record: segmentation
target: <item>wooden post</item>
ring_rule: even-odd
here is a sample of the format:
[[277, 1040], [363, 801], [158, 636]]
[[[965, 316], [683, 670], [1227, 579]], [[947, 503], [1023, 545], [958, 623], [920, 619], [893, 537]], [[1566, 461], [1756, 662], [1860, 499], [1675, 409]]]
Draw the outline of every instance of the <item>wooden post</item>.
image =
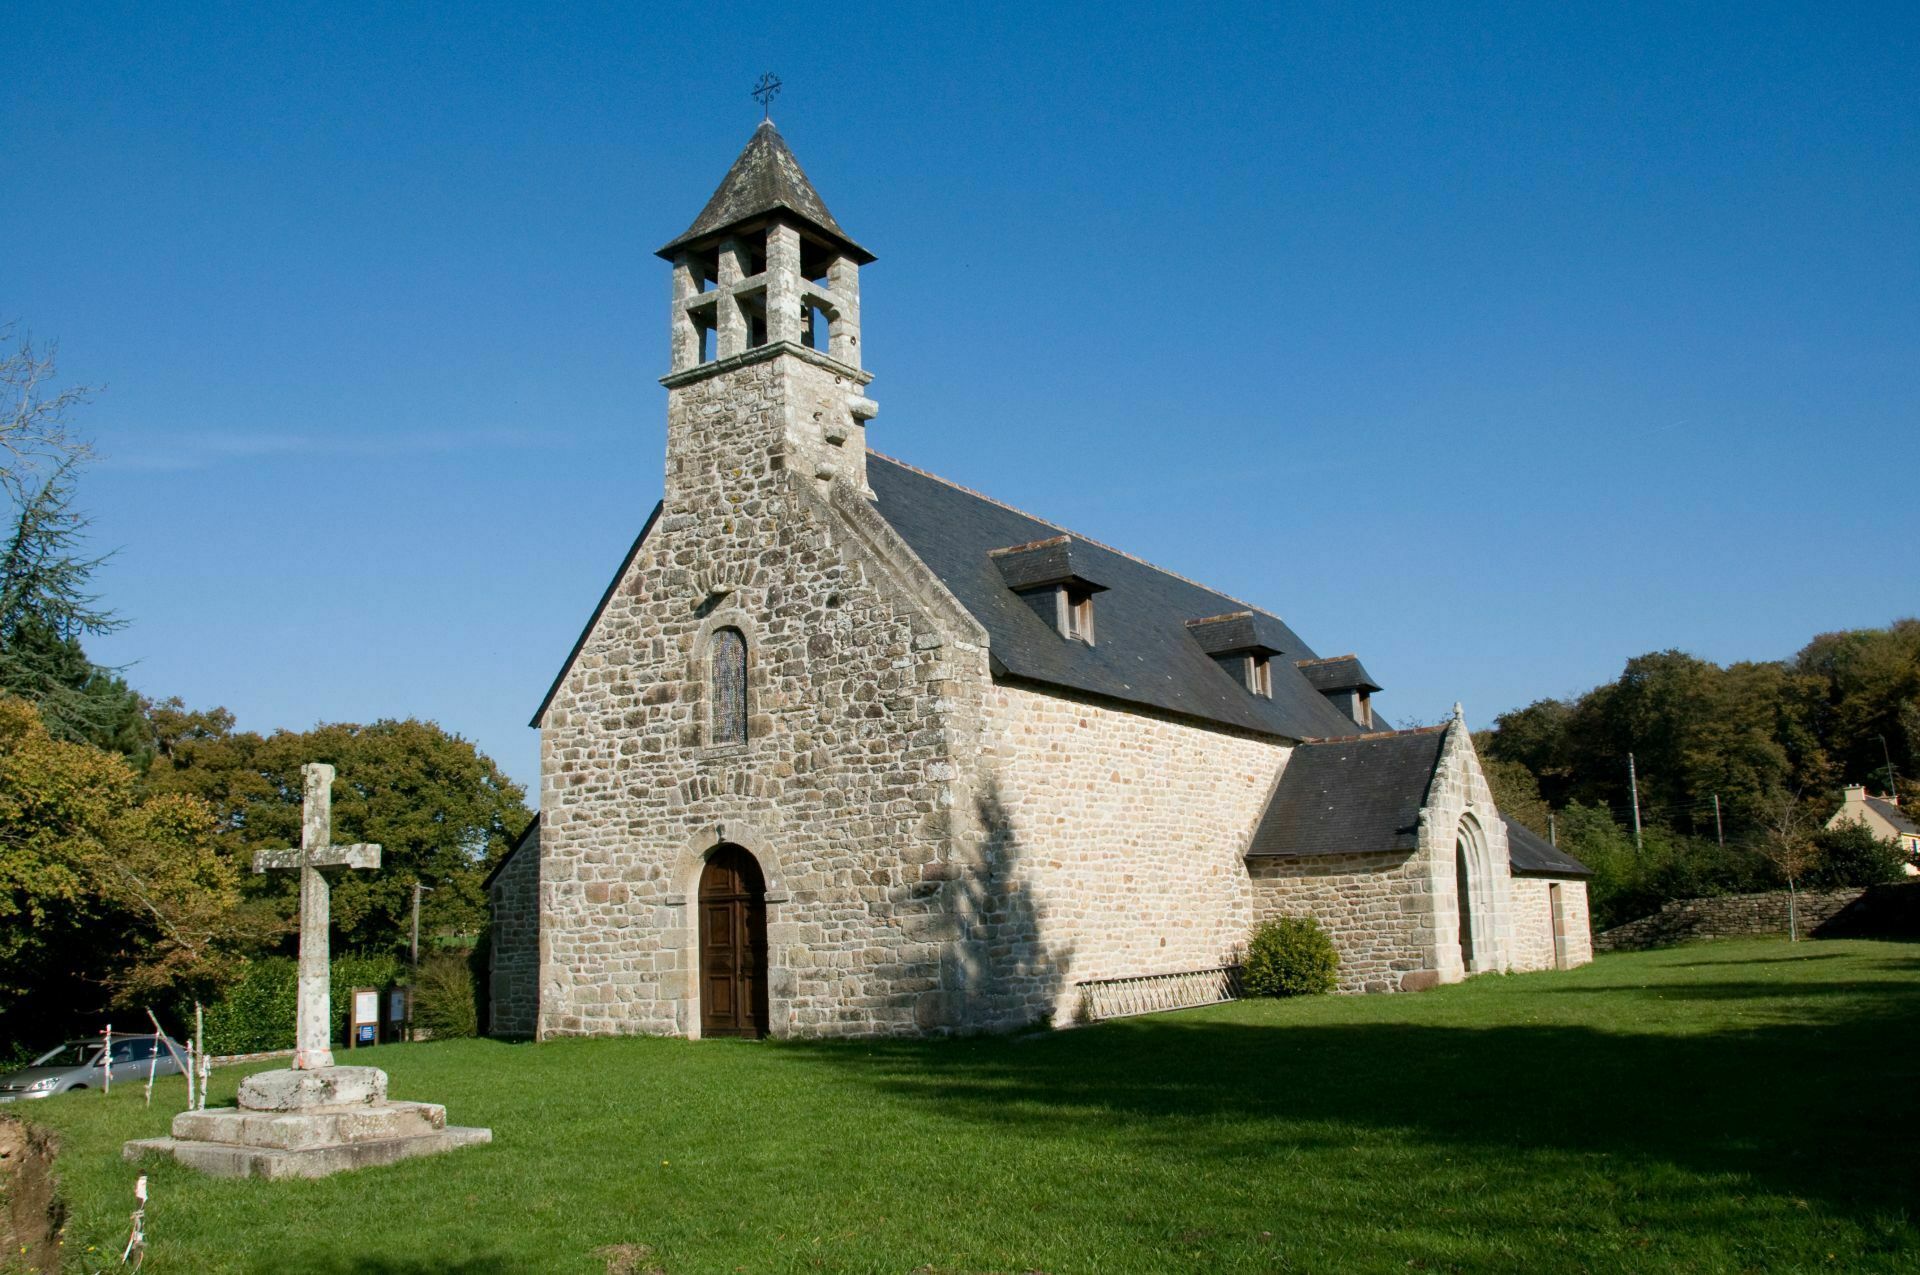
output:
[[180, 1067], [187, 1079], [189, 1100], [188, 1109], [193, 1110], [194, 1079], [189, 1058], [183, 1058], [170, 1039], [162, 1032], [157, 1020], [150, 1008], [147, 1011], [158, 1041], [164, 1042], [170, 1055]]

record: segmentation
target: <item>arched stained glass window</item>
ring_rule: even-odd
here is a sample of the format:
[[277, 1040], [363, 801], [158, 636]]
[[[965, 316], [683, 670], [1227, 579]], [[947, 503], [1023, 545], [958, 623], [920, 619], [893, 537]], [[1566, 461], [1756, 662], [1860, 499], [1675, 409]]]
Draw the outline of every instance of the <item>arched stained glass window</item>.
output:
[[718, 745], [746, 743], [747, 737], [747, 649], [743, 634], [735, 628], [723, 628], [714, 632], [711, 642], [713, 707], [711, 744]]

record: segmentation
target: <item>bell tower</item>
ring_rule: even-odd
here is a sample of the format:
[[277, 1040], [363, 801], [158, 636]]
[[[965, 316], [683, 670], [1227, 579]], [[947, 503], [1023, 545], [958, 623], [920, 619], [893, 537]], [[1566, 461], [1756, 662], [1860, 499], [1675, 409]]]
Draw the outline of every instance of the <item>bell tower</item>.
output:
[[669, 390], [667, 504], [683, 508], [694, 486], [709, 486], [706, 475], [788, 468], [828, 485], [844, 481], [867, 495], [865, 427], [878, 408], [863, 392], [872, 376], [861, 368], [859, 269], [875, 259], [837, 224], [770, 119], [762, 122], [689, 229], [657, 252], [673, 265], [670, 316], [671, 371], [661, 381]]

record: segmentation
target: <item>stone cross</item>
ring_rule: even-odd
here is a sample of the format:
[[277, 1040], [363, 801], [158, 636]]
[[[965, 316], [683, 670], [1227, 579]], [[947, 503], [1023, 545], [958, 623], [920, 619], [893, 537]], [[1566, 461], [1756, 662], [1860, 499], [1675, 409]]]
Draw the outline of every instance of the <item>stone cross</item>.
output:
[[296, 1043], [292, 1067], [307, 1070], [332, 1067], [329, 955], [329, 887], [319, 868], [326, 866], [372, 869], [380, 866], [381, 847], [375, 844], [331, 845], [331, 788], [335, 775], [334, 767], [321, 763], [303, 765], [304, 792], [302, 838], [299, 848], [257, 851], [253, 871], [298, 870], [300, 874], [300, 908]]

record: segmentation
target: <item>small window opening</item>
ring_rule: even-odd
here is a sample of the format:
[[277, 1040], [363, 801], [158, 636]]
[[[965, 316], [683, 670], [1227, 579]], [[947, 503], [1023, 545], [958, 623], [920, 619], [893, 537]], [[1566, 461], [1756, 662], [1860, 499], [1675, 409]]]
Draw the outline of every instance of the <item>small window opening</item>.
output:
[[712, 726], [710, 742], [714, 745], [744, 744], [747, 740], [748, 718], [747, 691], [747, 650], [744, 635], [736, 628], [721, 628], [714, 633], [711, 642]]
[[698, 362], [704, 364], [714, 360], [717, 338], [716, 329], [710, 319], [696, 317], [694, 321], [698, 340]]
[[1359, 691], [1356, 718], [1359, 724], [1370, 729], [1375, 724], [1370, 702], [1370, 692], [1364, 691]]
[[1092, 591], [1068, 586], [1060, 590], [1063, 636], [1094, 646], [1095, 640]]
[[815, 305], [803, 303], [802, 324], [802, 344], [824, 354], [830, 350], [830, 321], [826, 311]]
[[1267, 698], [1272, 698], [1272, 685], [1270, 659], [1265, 655], [1254, 655], [1249, 657], [1247, 669], [1247, 687], [1252, 693]]
[[768, 338], [768, 327], [765, 308], [765, 294], [761, 292], [750, 293], [739, 297], [740, 312], [744, 323], [747, 349], [766, 345]]

